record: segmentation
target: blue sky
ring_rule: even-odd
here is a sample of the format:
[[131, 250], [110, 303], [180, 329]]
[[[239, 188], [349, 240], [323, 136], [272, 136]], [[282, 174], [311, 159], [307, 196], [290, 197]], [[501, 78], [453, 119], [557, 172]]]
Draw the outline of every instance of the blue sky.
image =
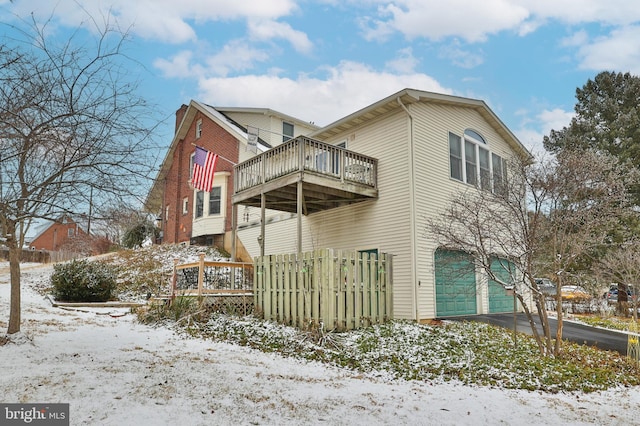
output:
[[129, 29], [132, 37], [127, 50], [148, 69], [142, 76], [144, 95], [160, 105], [167, 119], [158, 136], [169, 145], [172, 137], [175, 109], [193, 99], [217, 106], [246, 106], [271, 108], [323, 126], [406, 87], [483, 99], [527, 147], [537, 152], [543, 136], [568, 124], [575, 104], [575, 90], [602, 70], [640, 74], [640, 6], [630, 0], [437, 0], [327, 0], [323, 1], [287, 0], [98, 0], [94, 1], [48, 0], [0, 0], [0, 12], [3, 23], [33, 14], [39, 20], [50, 18], [58, 38], [68, 36], [68, 31], [87, 22], [87, 13]]

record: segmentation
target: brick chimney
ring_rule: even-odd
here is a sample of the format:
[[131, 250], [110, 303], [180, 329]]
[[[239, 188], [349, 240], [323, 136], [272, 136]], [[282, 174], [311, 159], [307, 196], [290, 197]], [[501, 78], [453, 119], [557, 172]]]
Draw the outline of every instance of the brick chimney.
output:
[[178, 128], [182, 121], [184, 117], [187, 110], [188, 106], [184, 104], [182, 104], [180, 108], [176, 111], [176, 117], [175, 132], [173, 133], [177, 132]]

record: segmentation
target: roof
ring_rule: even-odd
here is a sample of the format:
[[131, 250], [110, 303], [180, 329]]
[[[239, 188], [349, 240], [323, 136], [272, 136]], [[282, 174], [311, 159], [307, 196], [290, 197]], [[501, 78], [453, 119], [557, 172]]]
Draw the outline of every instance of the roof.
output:
[[255, 114], [262, 114], [266, 116], [275, 116], [282, 119], [287, 122], [294, 124], [302, 125], [319, 129], [320, 127], [315, 125], [313, 122], [308, 122], [294, 117], [269, 108], [238, 107], [224, 107], [216, 106], [215, 109], [221, 112], [228, 112], [243, 113], [243, 112]]
[[[309, 126], [309, 123], [271, 109], [261, 108], [221, 107], [215, 107], [193, 100], [191, 100], [179, 125], [174, 136], [160, 168], [146, 199], [145, 205], [149, 210], [154, 211], [160, 208], [162, 189], [162, 183], [169, 171], [172, 165], [174, 152], [177, 147], [180, 140], [184, 139], [189, 129], [189, 125], [193, 120], [198, 110], [221, 127], [240, 142], [246, 144], [248, 139], [247, 129], [224, 114], [226, 112], [242, 112], [257, 113], [272, 116], [276, 116], [288, 121], [304, 124]], [[258, 149], [263, 152], [271, 148], [269, 144], [260, 138], [258, 138]]]
[[364, 108], [338, 120], [316, 131], [308, 136], [322, 140], [328, 139], [333, 136], [346, 132], [364, 123], [375, 119], [392, 111], [417, 102], [423, 102], [452, 105], [475, 109], [497, 132], [516, 151], [530, 158], [531, 154], [527, 149], [488, 106], [484, 101], [480, 100], [406, 88], [400, 91]]
[[86, 230], [87, 226], [86, 220], [84, 218], [80, 218], [76, 220], [67, 214], [63, 214], [54, 219], [45, 219], [40, 223], [36, 226], [35, 233], [34, 237], [29, 237], [29, 241], [32, 242], [40, 237], [52, 226], [57, 223], [72, 223], [84, 230]]

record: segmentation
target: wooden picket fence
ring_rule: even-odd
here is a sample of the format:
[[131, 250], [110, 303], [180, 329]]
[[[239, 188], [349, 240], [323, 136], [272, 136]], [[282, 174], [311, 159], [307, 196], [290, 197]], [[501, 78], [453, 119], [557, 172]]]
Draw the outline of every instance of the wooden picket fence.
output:
[[262, 311], [265, 319], [272, 320], [304, 329], [322, 327], [326, 330], [335, 330], [340, 331], [360, 328], [382, 323], [393, 318], [392, 255], [384, 253], [377, 255], [364, 252], [328, 249], [322, 249], [303, 253], [299, 256], [295, 254], [271, 255], [254, 258], [254, 304], [257, 309]]

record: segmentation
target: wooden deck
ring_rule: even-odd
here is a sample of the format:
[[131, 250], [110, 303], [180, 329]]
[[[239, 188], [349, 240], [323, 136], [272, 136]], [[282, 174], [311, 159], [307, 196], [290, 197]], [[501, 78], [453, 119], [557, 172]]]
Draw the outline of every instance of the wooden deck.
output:
[[377, 198], [377, 160], [336, 146], [304, 137], [298, 137], [235, 166], [233, 203], [257, 207], [262, 207], [262, 194], [265, 195], [265, 208], [290, 212], [297, 212], [298, 195], [298, 183], [302, 184], [302, 211], [304, 215], [345, 205]]

